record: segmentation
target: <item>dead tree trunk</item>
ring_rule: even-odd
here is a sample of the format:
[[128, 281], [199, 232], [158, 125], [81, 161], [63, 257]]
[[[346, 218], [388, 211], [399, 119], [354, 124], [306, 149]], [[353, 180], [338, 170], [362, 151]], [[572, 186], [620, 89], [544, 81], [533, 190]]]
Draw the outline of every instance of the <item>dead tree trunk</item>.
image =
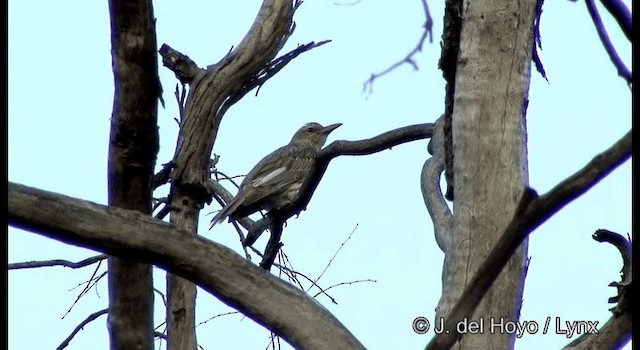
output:
[[[202, 69], [189, 60], [182, 67], [187, 69], [187, 73], [180, 71], [168, 50], [162, 50], [165, 64], [176, 73], [182, 83], [189, 84], [190, 88], [181, 122], [181, 127], [174, 159], [175, 167], [171, 175], [172, 185], [170, 194], [171, 220], [176, 226], [197, 234], [199, 214], [205, 203], [211, 202], [211, 193], [208, 184], [210, 180], [210, 159], [219, 126], [225, 111], [245, 94], [252, 78], [257, 77], [275, 56], [286, 41], [292, 29], [293, 0], [264, 0], [255, 21], [243, 40], [218, 63]], [[167, 274], [167, 312], [168, 350], [196, 350], [195, 317], [195, 303], [196, 289], [192, 283], [180, 277]]]
[[[160, 90], [157, 63], [157, 47], [152, 5], [150, 0], [127, 1], [111, 0], [109, 4], [111, 27], [112, 62], [114, 77], [114, 98], [109, 150], [108, 171], [108, 199], [109, 205], [150, 214], [153, 188], [153, 173], [159, 145], [157, 125], [157, 103]], [[109, 299], [108, 326], [110, 337], [110, 348], [114, 350], [127, 349], [152, 350], [154, 341], [152, 268], [148, 265], [110, 256], [108, 263], [108, 281]]]
[[[528, 96], [531, 56], [533, 44], [533, 24], [536, 1], [513, 2], [492, 0], [461, 1], [460, 13], [461, 22], [453, 95], [452, 126], [454, 191], [453, 214], [435, 221], [438, 243], [446, 254], [443, 269], [443, 292], [436, 311], [436, 319], [446, 318], [467, 285], [512, 218], [528, 180], [525, 112]], [[460, 348], [513, 348], [515, 334], [501, 333], [499, 328], [490, 329], [492, 317], [496, 324], [518, 320], [526, 270], [527, 241], [525, 240], [504, 269], [474, 313], [473, 321], [484, 321], [484, 331], [476, 334], [467, 334], [461, 339]]]

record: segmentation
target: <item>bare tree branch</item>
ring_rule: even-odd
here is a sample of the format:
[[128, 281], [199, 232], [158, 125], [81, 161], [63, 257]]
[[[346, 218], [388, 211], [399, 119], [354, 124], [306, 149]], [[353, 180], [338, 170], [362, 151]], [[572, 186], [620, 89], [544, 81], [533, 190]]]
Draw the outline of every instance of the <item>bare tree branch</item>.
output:
[[[164, 105], [158, 71], [157, 45], [153, 5], [151, 0], [109, 0], [110, 27], [112, 68], [114, 80], [113, 110], [111, 118], [108, 161], [108, 205], [137, 211], [151, 215], [152, 194], [154, 189], [153, 177], [159, 145], [159, 134], [157, 122], [158, 100]], [[108, 261], [108, 285], [109, 315], [107, 319], [110, 344], [110, 349], [151, 349], [153, 345], [153, 279], [151, 266], [110, 257]]]
[[612, 310], [613, 314], [610, 318], [597, 332], [588, 332], [580, 336], [565, 347], [565, 349], [593, 350], [604, 349], [619, 349], [631, 340], [632, 332], [632, 311], [631, 300], [634, 296], [632, 289], [632, 253], [631, 242], [620, 234], [599, 228], [593, 235], [593, 239], [599, 242], [604, 242], [612, 244], [619, 250], [623, 260], [622, 278], [621, 282], [614, 282], [609, 286], [615, 286], [618, 291], [618, 295], [610, 299], [609, 303], [614, 302], [618, 304]]
[[428, 150], [433, 156], [425, 161], [421, 174], [421, 186], [424, 201], [433, 223], [435, 239], [440, 249], [445, 253], [449, 251], [451, 244], [451, 237], [450, 232], [453, 218], [450, 210], [442, 193], [440, 185], [440, 176], [445, 169], [444, 150], [444, 127], [445, 117], [441, 116], [436, 122], [434, 134], [429, 143]]
[[103, 277], [107, 275], [107, 271], [105, 271], [96, 277], [96, 276], [101, 264], [101, 260], [96, 267], [89, 280], [80, 284], [74, 288], [72, 290], [84, 284], [86, 284], [82, 290], [78, 295], [72, 304], [63, 316], [62, 319], [63, 319], [71, 312], [73, 308], [85, 294], [89, 292], [92, 287], [97, 286], [98, 281], [100, 281]]
[[631, 157], [632, 149], [632, 143], [631, 130], [628, 133], [608, 149], [595, 157], [583, 168], [563, 181], [543, 196], [538, 197], [534, 190], [526, 188], [514, 216], [501, 237], [483, 263], [476, 272], [455, 305], [445, 319], [445, 329], [448, 333], [436, 334], [428, 344], [426, 349], [448, 349], [462, 336], [457, 330], [455, 325], [465, 318], [470, 318], [478, 305], [511, 256], [526, 237], [535, 229], [566, 205], [577, 198], [588, 190], [625, 161]]
[[611, 14], [616, 20], [619, 25], [629, 41], [632, 42], [632, 17], [631, 13], [627, 7], [622, 1], [618, 0], [600, 0], [603, 5]]
[[88, 324], [96, 319], [101, 316], [108, 313], [108, 309], [104, 309], [94, 313], [90, 315], [77, 326], [67, 338], [63, 340], [63, 342], [55, 349], [60, 350], [65, 349], [69, 345], [71, 340]]
[[295, 49], [275, 59], [244, 83], [240, 90], [231, 96], [224, 104], [220, 112], [223, 113], [232, 105], [238, 101], [250, 91], [257, 87], [256, 96], [264, 83], [302, 53], [330, 42], [332, 40], [324, 40], [317, 43], [311, 42], [306, 44], [300, 45]]
[[349, 331], [330, 313], [302, 291], [255, 266], [228, 248], [162, 221], [156, 220], [138, 212], [100, 205], [8, 182], [8, 221], [9, 225], [43, 235], [59, 241], [100, 251], [107, 254], [155, 265], [171, 273], [177, 274], [197, 284], [206, 291], [284, 339], [295, 348], [324, 349], [360, 349], [364, 348]]
[[433, 43], [433, 21], [431, 17], [427, 2], [426, 0], [421, 0], [425, 17], [425, 22], [423, 25], [423, 31], [421, 36], [416, 45], [404, 58], [378, 73], [372, 73], [371, 75], [363, 85], [363, 91], [371, 95], [373, 83], [376, 79], [381, 77], [389, 73], [402, 65], [407, 64], [411, 66], [416, 71], [418, 70], [418, 66], [413, 57], [413, 56], [422, 51], [423, 45], [427, 38], [429, 38], [429, 42]]
[[[164, 44], [159, 53], [163, 56], [163, 64], [173, 70], [182, 83], [189, 83], [189, 89], [181, 116], [180, 130], [174, 155], [175, 166], [171, 173], [170, 205], [171, 209], [170, 222], [196, 235], [200, 210], [213, 199], [209, 184], [211, 163], [211, 155], [221, 121], [227, 109], [245, 93], [243, 89], [264, 74], [264, 70], [282, 48], [292, 32], [294, 8], [299, 2], [290, 0], [263, 0], [253, 23], [240, 43], [231, 50], [217, 63], [209, 65], [204, 69], [200, 69], [187, 57]], [[167, 320], [168, 348], [191, 349], [196, 347], [195, 324], [195, 286], [181, 278], [167, 274], [167, 295], [168, 299]]]
[[632, 73], [626, 66], [615, 49], [608, 35], [601, 18], [596, 7], [594, 0], [585, 0], [588, 11], [593, 21], [599, 36], [611, 60], [618, 72], [619, 76], [625, 79], [628, 85], [631, 86], [632, 82]]
[[[341, 282], [333, 285], [317, 293], [313, 296], [314, 298], [321, 294], [326, 294], [326, 290], [327, 291], [333, 288], [345, 285], [358, 284], [356, 283], [370, 282], [377, 283], [377, 280], [369, 279], [361, 279], [363, 280], [358, 280], [345, 282]], [[335, 305], [336, 304], [338, 303], [334, 301]]]
[[9, 270], [32, 268], [48, 267], [57, 266], [62, 266], [74, 269], [82, 268], [103, 260], [107, 258], [107, 255], [103, 254], [90, 257], [77, 262], [73, 262], [66, 260], [59, 259], [39, 261], [34, 261], [14, 263], [10, 263], [7, 265]]
[[163, 57], [162, 62], [165, 67], [169, 67], [173, 72], [182, 85], [191, 84], [198, 73], [202, 74], [201, 70], [194, 61], [187, 56], [176, 50], [164, 43], [157, 52]]
[[168, 163], [163, 164], [163, 168], [156, 174], [155, 173], [153, 181], [154, 185], [154, 189], [159, 187], [169, 182], [170, 178], [171, 171], [175, 165], [176, 164], [172, 161], [166, 162]]
[[240, 312], [236, 311], [230, 311], [232, 312], [227, 312], [218, 314], [211, 317], [205, 320], [198, 323], [197, 327], [210, 321], [216, 318], [229, 315], [237, 314]]
[[346, 141], [342, 140], [334, 141], [326, 147], [321, 150], [318, 157], [323, 161], [329, 161], [336, 157], [348, 155], [352, 156], [361, 155], [367, 155], [379, 152], [396, 146], [405, 143], [428, 138], [433, 135], [434, 123], [426, 123], [420, 124], [412, 125], [392, 130], [371, 138], [357, 141]]
[[[317, 168], [310, 181], [309, 191], [301, 195], [298, 201], [295, 205], [296, 210], [292, 210], [292, 216], [297, 214], [306, 209], [306, 207], [326, 170], [330, 161], [338, 156], [353, 155], [367, 155], [379, 152], [401, 144], [431, 137], [433, 133], [434, 123], [423, 123], [404, 127], [392, 130], [371, 138], [357, 141], [347, 141], [343, 140], [335, 141], [324, 148], [319, 152]], [[241, 219], [240, 224], [249, 231], [247, 235], [247, 245], [252, 245], [269, 226], [270, 222], [269, 218], [267, 217], [252, 223], [248, 218]], [[211, 192], [217, 194], [223, 199], [226, 204], [232, 197], [230, 193], [216, 181], [210, 180], [208, 184]], [[241, 220], [249, 220], [247, 223]]]
[[631, 291], [632, 277], [632, 248], [630, 240], [617, 233], [603, 229], [599, 229], [592, 235], [593, 239], [599, 242], [605, 242], [614, 245], [619, 251], [623, 259], [622, 278], [621, 282], [613, 282], [609, 285], [617, 288], [617, 296], [610, 298], [609, 303], [618, 303], [615, 307], [610, 310], [615, 314], [613, 315], [618, 315], [626, 311], [631, 307], [629, 297], [633, 295]]
[[[335, 258], [339, 253], [344, 246], [351, 238], [353, 234], [357, 229], [358, 228], [358, 224], [356, 224], [356, 225], [349, 235], [341, 244], [329, 261], [323, 270], [313, 282], [313, 284], [309, 289], [319, 281], [327, 270]], [[332, 287], [327, 288], [328, 289]]]

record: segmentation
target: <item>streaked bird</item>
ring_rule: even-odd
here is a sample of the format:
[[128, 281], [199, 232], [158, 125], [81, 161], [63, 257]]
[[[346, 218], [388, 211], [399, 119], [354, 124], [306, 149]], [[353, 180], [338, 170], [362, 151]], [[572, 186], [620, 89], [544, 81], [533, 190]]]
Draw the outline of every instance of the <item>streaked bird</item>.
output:
[[291, 206], [307, 188], [310, 179], [316, 168], [316, 159], [329, 134], [343, 124], [334, 124], [324, 127], [317, 123], [313, 122], [305, 125], [297, 131], [287, 145], [279, 148], [262, 159], [247, 175], [240, 185], [237, 195], [219, 212], [212, 218], [211, 227], [228, 217], [230, 222], [252, 214], [261, 210], [266, 210], [268, 215], [277, 213], [279, 217], [285, 220], [293, 215]]

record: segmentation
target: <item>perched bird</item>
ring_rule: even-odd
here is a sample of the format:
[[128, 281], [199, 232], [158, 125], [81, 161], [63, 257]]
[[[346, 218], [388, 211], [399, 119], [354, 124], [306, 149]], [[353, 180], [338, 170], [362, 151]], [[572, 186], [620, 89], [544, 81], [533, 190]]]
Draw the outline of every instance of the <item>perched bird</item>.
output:
[[262, 159], [247, 175], [240, 185], [237, 195], [225, 205], [223, 209], [214, 216], [211, 223], [211, 227], [228, 217], [230, 222], [249, 215], [261, 210], [265, 210], [270, 214], [277, 213], [285, 220], [294, 213], [287, 213], [288, 206], [295, 202], [304, 191], [316, 166], [316, 160], [318, 153], [326, 141], [329, 134], [343, 124], [334, 124], [324, 127], [317, 123], [313, 122], [305, 125], [297, 131], [287, 145], [279, 148]]

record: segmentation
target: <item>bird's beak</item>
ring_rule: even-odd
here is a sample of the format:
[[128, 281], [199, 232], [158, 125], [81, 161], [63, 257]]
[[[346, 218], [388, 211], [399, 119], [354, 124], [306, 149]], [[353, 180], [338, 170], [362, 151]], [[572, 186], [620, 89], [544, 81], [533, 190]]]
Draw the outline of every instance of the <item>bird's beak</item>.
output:
[[342, 125], [341, 123], [335, 123], [337, 124], [332, 124], [322, 128], [320, 131], [322, 132], [320, 133], [327, 135]]

